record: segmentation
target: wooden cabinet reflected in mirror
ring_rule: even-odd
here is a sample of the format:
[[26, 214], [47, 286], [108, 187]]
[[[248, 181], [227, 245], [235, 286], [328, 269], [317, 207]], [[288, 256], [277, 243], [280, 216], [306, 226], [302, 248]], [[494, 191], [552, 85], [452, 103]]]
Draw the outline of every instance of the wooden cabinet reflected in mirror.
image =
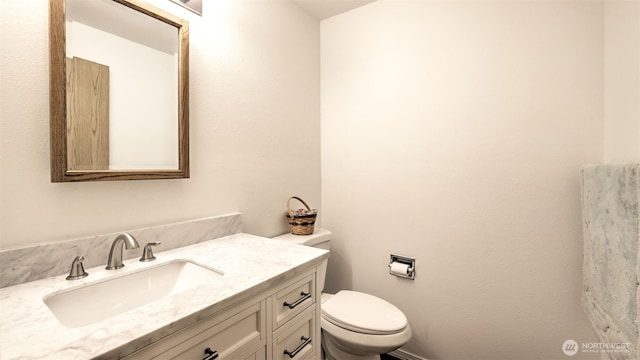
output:
[[109, 170], [109, 67], [79, 57], [67, 58], [66, 65], [67, 84], [66, 93], [67, 114], [66, 118], [67, 160], [67, 170]]
[[188, 100], [188, 63], [189, 33], [188, 22], [139, 0], [50, 0], [50, 86], [51, 182], [189, 178]]

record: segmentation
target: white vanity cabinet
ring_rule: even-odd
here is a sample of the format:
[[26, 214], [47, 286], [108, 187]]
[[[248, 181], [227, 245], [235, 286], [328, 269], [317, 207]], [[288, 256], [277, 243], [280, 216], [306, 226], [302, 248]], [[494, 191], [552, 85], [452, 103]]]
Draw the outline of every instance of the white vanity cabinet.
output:
[[269, 359], [296, 359], [294, 360], [320, 358], [320, 326], [316, 319], [319, 315], [320, 304], [318, 292], [316, 288], [316, 273], [314, 272], [289, 282], [280, 288], [276, 293], [271, 296], [272, 331], [273, 339]]
[[217, 353], [219, 359], [225, 358], [230, 359], [254, 359], [253, 354], [257, 352], [264, 355], [266, 340], [266, 311], [265, 300], [252, 299], [241, 303], [219, 313], [199, 321], [194, 324], [176, 332], [124, 358], [128, 360], [133, 359], [183, 359], [188, 360], [215, 359]]
[[[136, 258], [125, 260], [126, 267], [116, 271], [104, 269], [104, 264], [88, 269], [89, 277], [75, 281], [67, 281], [64, 274], [0, 288], [0, 309], [23, 309], [3, 313], [0, 323], [0, 358], [8, 360], [34, 360], [43, 358], [112, 360], [117, 359], [162, 359], [199, 360], [203, 359], [260, 360], [320, 360], [320, 305], [321, 299], [317, 271], [324, 271], [329, 251], [243, 233], [237, 233], [160, 252], [153, 263], [141, 262]], [[120, 287], [113, 294], [122, 294], [122, 301], [136, 299], [133, 309], [108, 316], [109, 307], [95, 303], [96, 310], [107, 317], [89, 321], [81, 327], [65, 327], [43, 300], [78, 289], [95, 290], [94, 286], [117, 278]], [[137, 294], [139, 287], [130, 287], [131, 281], [152, 268], [163, 268], [170, 263], [186, 261], [214, 271], [218, 274], [205, 280], [185, 272], [181, 282], [189, 286], [178, 286], [169, 294], [155, 294], [148, 299]], [[185, 235], [197, 234], [196, 238], [212, 237], [217, 231], [208, 223], [191, 224], [179, 231], [167, 227], [161, 238], [172, 238], [184, 230]], [[64, 309], [77, 314], [75, 307], [79, 300], [69, 300]], [[170, 283], [176, 273], [170, 270], [162, 277]], [[146, 283], [153, 288], [166, 285], [164, 281]], [[101, 244], [103, 237], [99, 236], [94, 244]], [[32, 339], [47, 339], [35, 343]]]
[[212, 315], [165, 337], [125, 357], [126, 360], [142, 359], [219, 360], [263, 360], [267, 359], [290, 360], [301, 360], [320, 359], [320, 326], [318, 322], [320, 314], [319, 293], [316, 287], [316, 268], [312, 269], [292, 279], [281, 281], [259, 295], [239, 301]]

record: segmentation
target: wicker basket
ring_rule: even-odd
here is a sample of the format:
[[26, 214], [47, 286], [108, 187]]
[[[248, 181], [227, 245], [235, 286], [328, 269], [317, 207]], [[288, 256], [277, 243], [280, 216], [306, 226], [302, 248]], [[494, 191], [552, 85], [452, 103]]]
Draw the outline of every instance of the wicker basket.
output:
[[[311, 210], [307, 203], [298, 197], [295, 196], [288, 199], [287, 203], [287, 207], [288, 211], [286, 215], [288, 222], [290, 226], [291, 233], [297, 235], [307, 235], [312, 234], [314, 230], [314, 226], [317, 215], [317, 210]], [[301, 214], [291, 209], [290, 203], [292, 199], [295, 199], [302, 203], [307, 209], [308, 212], [313, 212], [310, 214]]]

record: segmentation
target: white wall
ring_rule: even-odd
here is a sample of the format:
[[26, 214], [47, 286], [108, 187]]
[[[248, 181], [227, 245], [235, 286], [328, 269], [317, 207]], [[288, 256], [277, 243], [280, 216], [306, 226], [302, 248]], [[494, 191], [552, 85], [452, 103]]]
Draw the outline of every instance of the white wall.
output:
[[605, 163], [617, 163], [640, 162], [640, 1], [618, 0], [606, 0], [604, 8], [604, 97], [604, 134], [605, 138], [604, 147]]
[[[594, 2], [480, 2], [380, 1], [321, 22], [322, 192], [323, 226], [334, 232], [327, 284], [330, 291], [347, 288], [370, 292], [392, 302], [406, 313], [415, 334], [405, 350], [430, 359], [565, 359], [560, 346], [567, 338], [582, 342], [597, 341], [581, 308], [582, 258], [580, 171], [583, 164], [603, 161], [603, 3]], [[413, 282], [388, 275], [387, 263], [391, 253], [417, 258], [417, 277]], [[600, 358], [599, 354], [580, 354], [573, 358]]]
[[190, 115], [191, 125], [191, 179], [169, 180], [51, 184], [49, 169], [48, 0], [1, 0], [0, 6], [0, 248], [6, 248], [41, 242], [50, 242], [238, 211], [244, 212], [244, 231], [269, 236], [288, 231], [284, 216], [287, 198], [295, 193], [317, 207], [320, 201], [319, 112], [319, 23], [291, 2], [220, 0], [206, 2], [202, 18], [168, 1], [156, 0], [151, 2], [190, 21], [191, 31]]

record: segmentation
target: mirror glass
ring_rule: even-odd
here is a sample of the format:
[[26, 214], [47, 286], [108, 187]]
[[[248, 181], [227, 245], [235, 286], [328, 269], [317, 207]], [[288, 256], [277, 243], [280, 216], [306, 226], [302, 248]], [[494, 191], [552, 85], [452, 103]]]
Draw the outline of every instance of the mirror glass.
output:
[[51, 0], [51, 118], [52, 152], [52, 181], [118, 180], [131, 179], [188, 178], [188, 22], [138, 0]]

